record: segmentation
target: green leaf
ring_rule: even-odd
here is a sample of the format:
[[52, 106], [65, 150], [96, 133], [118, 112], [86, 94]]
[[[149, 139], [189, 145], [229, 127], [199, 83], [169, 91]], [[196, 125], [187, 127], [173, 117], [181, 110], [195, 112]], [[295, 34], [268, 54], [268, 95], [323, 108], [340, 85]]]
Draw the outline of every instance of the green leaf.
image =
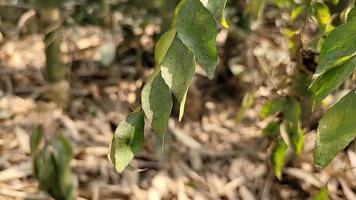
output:
[[345, 96], [337, 103], [325, 113], [321, 120], [320, 120], [316, 139], [316, 143], [314, 153], [314, 161], [316, 165], [322, 168], [329, 164], [333, 158], [337, 155], [337, 153], [347, 147], [350, 142], [353, 141], [356, 135], [356, 125], [355, 121], [356, 117], [356, 95], [355, 91], [351, 91]]
[[356, 21], [351, 20], [331, 31], [327, 37], [322, 47], [320, 54], [320, 61], [318, 67], [317, 67], [315, 76], [317, 77], [334, 67], [336, 67], [346, 62], [356, 55]]
[[284, 139], [279, 138], [275, 143], [273, 148], [272, 151], [271, 162], [273, 170], [275, 176], [280, 180], [282, 179], [282, 170], [285, 163], [285, 155], [287, 151], [288, 147], [286, 143], [282, 140]]
[[199, 63], [200, 63], [210, 79], [212, 79], [214, 75], [217, 62], [217, 50], [215, 45], [217, 32], [217, 29], [215, 21], [213, 17], [210, 13], [199, 0], [187, 0], [181, 7], [176, 18], [177, 32], [179, 39], [188, 47], [192, 50], [196, 57]]
[[161, 73], [162, 77], [167, 85], [176, 97], [180, 104], [180, 111], [179, 118], [181, 121], [184, 111], [186, 95], [188, 91], [190, 85], [195, 71], [195, 58], [193, 52], [188, 48], [176, 37], [173, 41], [171, 46], [161, 64]]
[[356, 19], [356, 7], [353, 7], [349, 12], [347, 16], [347, 21], [355, 21]]
[[140, 150], [143, 144], [144, 136], [144, 114], [140, 109], [140, 111], [132, 113], [129, 115], [120, 123], [115, 132], [110, 146], [110, 152], [109, 156], [110, 160], [114, 163], [116, 170], [120, 173], [127, 167], [129, 163], [133, 158], [136, 153]]
[[32, 155], [36, 154], [38, 151], [39, 146], [41, 142], [43, 139], [43, 133], [40, 126], [37, 126], [34, 130], [30, 138], [30, 150]]
[[143, 88], [141, 96], [142, 108], [146, 116], [150, 122], [153, 129], [160, 137], [163, 141], [169, 117], [171, 113], [172, 107], [172, 96], [169, 88], [164, 81], [159, 70], [160, 69], [156, 69], [152, 75], [150, 79]]
[[290, 17], [292, 22], [293, 21], [305, 10], [305, 5], [300, 5], [296, 7], [292, 10]]
[[288, 8], [292, 6], [293, 2], [293, 0], [275, 0], [275, 4], [280, 8]]
[[69, 167], [70, 162], [73, 156], [73, 151], [71, 146], [69, 142], [64, 136], [60, 134], [60, 135], [54, 140], [52, 145], [54, 149], [53, 153], [55, 161], [58, 167], [58, 169], [59, 171], [64, 170]]
[[328, 191], [326, 187], [322, 187], [324, 188], [321, 188], [319, 192], [314, 196], [313, 200], [327, 200], [329, 199], [328, 195]]
[[313, 96], [313, 100], [317, 103], [321, 102], [324, 98], [337, 88], [351, 76], [356, 66], [356, 57], [355, 57], [350, 60], [344, 64], [338, 67], [332, 69], [320, 76], [315, 80], [313, 82], [310, 87], [310, 91], [312, 92]]
[[330, 2], [334, 4], [335, 5], [337, 5], [339, 2], [339, 0], [327, 0]]
[[289, 140], [296, 154], [299, 155], [302, 150], [303, 146], [304, 138], [303, 133], [300, 127], [300, 123], [299, 121], [301, 113], [301, 111], [300, 104], [293, 98], [287, 100], [287, 102], [284, 107], [283, 114], [283, 119], [284, 117], [283, 123], [286, 129], [286, 131], [288, 135]]
[[324, 27], [330, 22], [331, 18], [330, 12], [328, 7], [324, 4], [319, 2], [316, 2], [313, 6], [315, 10], [315, 14], [319, 24], [320, 25]]
[[173, 28], [162, 35], [156, 45], [155, 48], [154, 55], [155, 53], [155, 62], [157, 66], [161, 64], [165, 57], [172, 43], [175, 38], [176, 34], [176, 30], [177, 29]]
[[227, 1], [228, 0], [208, 0], [206, 7], [208, 7], [207, 8], [217, 21], [221, 23], [223, 27], [228, 28], [228, 26], [224, 15], [224, 11]]
[[268, 137], [275, 135], [279, 133], [280, 125], [280, 123], [275, 121], [273, 121], [269, 123], [266, 127], [262, 129], [262, 132], [263, 136]]
[[262, 107], [259, 114], [260, 119], [264, 119], [271, 115], [272, 115], [283, 110], [285, 103], [286, 105], [286, 100], [283, 98], [280, 98], [276, 99], [266, 102]]

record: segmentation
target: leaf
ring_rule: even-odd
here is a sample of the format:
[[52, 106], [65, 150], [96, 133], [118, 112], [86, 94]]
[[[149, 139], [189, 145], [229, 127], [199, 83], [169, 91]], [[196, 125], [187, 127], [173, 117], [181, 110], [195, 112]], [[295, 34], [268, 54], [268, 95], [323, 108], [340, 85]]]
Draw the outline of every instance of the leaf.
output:
[[303, 133], [300, 127], [300, 123], [299, 121], [301, 113], [301, 110], [300, 105], [293, 97], [292, 99], [288, 99], [287, 102], [284, 107], [283, 114], [283, 119], [284, 117], [283, 123], [285, 127], [286, 131], [288, 135], [288, 138], [296, 154], [299, 155], [301, 151], [302, 151], [304, 138]]
[[327, 71], [334, 67], [338, 67], [339, 65], [343, 64], [349, 60], [356, 55], [356, 21], [352, 20], [340, 26], [331, 31], [327, 37], [322, 47], [320, 54], [320, 59], [319, 64], [316, 70], [315, 76], [317, 77], [323, 74]]
[[347, 21], [355, 21], [356, 19], [356, 7], [353, 7], [349, 12], [347, 16]]
[[328, 195], [328, 191], [326, 187], [322, 187], [324, 188], [321, 188], [319, 192], [314, 196], [313, 200], [327, 200], [329, 199]]
[[263, 136], [268, 137], [275, 135], [279, 133], [280, 125], [280, 123], [275, 121], [273, 121], [269, 123], [266, 127], [262, 129], [262, 132]]
[[300, 5], [296, 7], [292, 10], [290, 17], [291, 21], [295, 21], [300, 14], [305, 10], [305, 5]]
[[228, 24], [227, 23], [224, 15], [224, 11], [227, 1], [228, 0], [208, 0], [206, 7], [208, 7], [207, 8], [217, 21], [221, 23], [221, 24], [224, 28], [228, 28]]
[[280, 125], [280, 123], [275, 121], [271, 121], [273, 122], [268, 123], [266, 127], [262, 129], [262, 132], [263, 136], [268, 137], [275, 135], [279, 133]]
[[285, 163], [285, 155], [287, 151], [288, 147], [286, 143], [282, 140], [284, 139], [279, 138], [275, 143], [273, 148], [272, 151], [271, 162], [273, 170], [275, 176], [280, 180], [282, 179], [282, 170]]
[[153, 129], [163, 140], [168, 121], [172, 108], [172, 96], [169, 88], [164, 81], [161, 75], [161, 73], [158, 68], [152, 75], [150, 79], [143, 88], [141, 96], [142, 108], [146, 116], [150, 122]]
[[355, 57], [350, 60], [344, 64], [338, 67], [332, 69], [320, 76], [315, 80], [313, 82], [310, 87], [310, 91], [312, 92], [313, 96], [313, 100], [317, 103], [321, 102], [324, 98], [337, 88], [351, 76], [356, 66], [356, 57]]
[[293, 2], [293, 0], [275, 0], [275, 4], [280, 8], [288, 8], [292, 6]]
[[188, 48], [176, 37], [173, 41], [171, 46], [161, 64], [161, 73], [162, 77], [167, 85], [176, 97], [180, 104], [180, 109], [179, 120], [181, 120], [183, 116], [184, 112], [185, 103], [186, 95], [188, 91], [190, 85], [195, 71], [195, 58], [193, 52]]
[[315, 10], [315, 14], [319, 24], [320, 25], [324, 27], [330, 22], [331, 18], [330, 12], [328, 7], [324, 4], [319, 2], [316, 2], [313, 6]]
[[64, 170], [69, 167], [69, 164], [73, 156], [73, 151], [71, 146], [69, 142], [63, 135], [59, 135], [53, 142], [52, 147], [53, 145], [54, 150], [53, 155], [58, 167], [58, 169], [59, 171]]
[[38, 151], [39, 146], [41, 142], [43, 139], [43, 133], [40, 126], [37, 126], [34, 130], [30, 138], [30, 150], [32, 155], [36, 154]]
[[155, 53], [155, 62], [157, 66], [161, 64], [167, 53], [172, 43], [175, 38], [176, 34], [176, 30], [177, 29], [173, 28], [162, 35], [156, 45], [155, 48], [154, 55]]
[[347, 147], [348, 144], [353, 141], [356, 135], [356, 125], [355, 121], [356, 117], [356, 95], [355, 91], [351, 91], [346, 95], [342, 99], [326, 112], [320, 121], [317, 134], [315, 147], [314, 154], [314, 161], [316, 165], [322, 168], [329, 164], [333, 158], [337, 155], [337, 153]]
[[110, 146], [110, 152], [109, 156], [110, 160], [114, 163], [116, 170], [120, 173], [127, 167], [129, 163], [133, 158], [136, 153], [140, 150], [143, 144], [144, 136], [144, 114], [141, 109], [140, 111], [132, 113], [129, 115], [120, 123], [115, 132]]
[[217, 33], [217, 29], [215, 21], [213, 17], [209, 12], [203, 5], [199, 0], [186, 0], [182, 5], [177, 15], [176, 22], [177, 33], [180, 40], [188, 47], [192, 50], [196, 57], [199, 63], [200, 63], [210, 79], [212, 79], [214, 75], [217, 62], [217, 50], [215, 45]]
[[271, 115], [272, 115], [283, 110], [283, 108], [286, 102], [284, 98], [279, 98], [274, 100], [266, 102], [262, 107], [260, 111], [259, 116], [262, 119], [264, 119]]

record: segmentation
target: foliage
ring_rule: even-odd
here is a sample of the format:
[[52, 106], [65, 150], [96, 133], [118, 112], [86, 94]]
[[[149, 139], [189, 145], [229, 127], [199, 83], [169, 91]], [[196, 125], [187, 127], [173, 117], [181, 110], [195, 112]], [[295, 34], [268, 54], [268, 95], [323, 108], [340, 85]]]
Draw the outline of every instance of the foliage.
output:
[[[206, 1], [205, 6], [200, 0], [182, 0], [178, 5], [175, 11], [174, 18], [170, 30], [163, 34], [157, 43], [155, 50], [155, 68], [143, 89], [141, 95], [142, 109], [153, 129], [157, 134], [162, 143], [164, 140], [168, 120], [172, 110], [172, 93], [176, 98], [180, 105], [180, 111], [179, 118], [183, 118], [184, 109], [187, 93], [195, 71], [196, 60], [203, 68], [208, 78], [213, 78], [217, 62], [217, 51], [215, 43], [217, 32], [217, 26], [216, 21], [221, 22], [223, 26], [227, 26], [223, 13], [226, 1]], [[117, 156], [113, 162], [120, 173], [134, 156]], [[116, 132], [120, 133], [125, 131], [124, 126], [120, 124]], [[120, 151], [116, 145], [111, 145], [111, 152], [116, 152]], [[118, 143], [121, 139], [114, 136], [112, 144]], [[142, 136], [140, 140], [144, 140]]]
[[33, 170], [35, 176], [39, 182], [39, 188], [47, 193], [57, 200], [72, 200], [76, 199], [76, 192], [69, 164], [73, 156], [73, 154], [71, 146], [67, 139], [62, 135], [56, 135], [51, 141], [47, 141], [44, 136], [43, 130], [39, 127], [36, 128], [31, 136], [30, 141], [31, 154], [33, 159]]
[[[316, 78], [312, 84], [311, 89], [315, 102], [318, 103], [350, 77], [356, 66], [356, 22], [354, 16], [356, 8], [354, 8], [349, 12], [350, 14], [346, 22], [329, 33], [322, 47], [320, 54], [320, 60], [315, 74]], [[314, 155], [315, 164], [321, 167], [325, 167], [336, 155], [340, 151], [346, 147], [349, 143], [353, 141], [356, 135], [356, 127], [353, 119], [355, 118], [356, 100], [355, 91], [351, 91], [346, 95], [337, 103], [329, 109], [320, 121]]]

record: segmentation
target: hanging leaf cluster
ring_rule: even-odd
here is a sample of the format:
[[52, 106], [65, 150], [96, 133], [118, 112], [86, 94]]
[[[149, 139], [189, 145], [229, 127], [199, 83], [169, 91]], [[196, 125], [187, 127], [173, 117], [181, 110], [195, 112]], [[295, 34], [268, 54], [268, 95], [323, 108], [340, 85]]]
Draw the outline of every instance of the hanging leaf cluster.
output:
[[209, 79], [213, 79], [217, 63], [217, 57], [216, 38], [218, 30], [217, 22], [224, 27], [228, 27], [224, 15], [224, 9], [226, 4], [226, 0], [182, 0], [176, 7], [172, 24], [170, 30], [163, 34], [157, 43], [155, 49], [155, 68], [142, 90], [141, 97], [142, 110], [137, 111], [129, 115], [121, 122], [116, 131], [112, 140], [110, 150], [110, 160], [115, 164], [117, 172], [122, 172], [137, 152], [141, 147], [143, 142], [144, 120], [144, 115], [148, 119], [149, 123], [161, 142], [164, 142], [167, 125], [168, 120], [171, 114], [173, 103], [172, 97], [177, 99], [180, 105], [179, 119], [182, 120], [188, 90], [192, 81], [196, 68], [196, 62], [200, 65]]

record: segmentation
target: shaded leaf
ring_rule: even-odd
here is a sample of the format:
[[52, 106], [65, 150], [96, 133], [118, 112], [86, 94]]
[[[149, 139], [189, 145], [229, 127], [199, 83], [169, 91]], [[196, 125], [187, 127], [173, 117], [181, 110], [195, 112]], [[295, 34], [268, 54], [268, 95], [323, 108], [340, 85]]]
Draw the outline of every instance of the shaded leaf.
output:
[[207, 8], [217, 21], [221, 23], [223, 27], [228, 28], [228, 26], [224, 15], [224, 11], [227, 1], [228, 0], [208, 0], [206, 7], [208, 7]]
[[215, 45], [217, 32], [217, 29], [215, 21], [213, 17], [210, 13], [199, 0], [187, 0], [182, 5], [179, 11], [176, 19], [177, 33], [180, 40], [188, 47], [192, 50], [196, 57], [199, 63], [200, 63], [210, 79], [212, 79], [214, 75], [217, 62], [217, 50]]
[[275, 135], [279, 133], [280, 125], [280, 123], [275, 121], [273, 121], [269, 123], [266, 127], [262, 129], [262, 132], [263, 136], [268, 137]]
[[282, 179], [282, 170], [285, 163], [285, 155], [287, 151], [288, 147], [287, 144], [282, 140], [284, 139], [279, 138], [275, 143], [272, 150], [271, 162], [273, 170], [275, 176], [280, 180]]
[[355, 21], [356, 19], [356, 7], [353, 7], [349, 12], [347, 17], [347, 21]]
[[153, 129], [160, 137], [160, 139], [163, 139], [168, 121], [172, 108], [172, 96], [169, 88], [164, 81], [159, 70], [157, 68], [142, 90], [141, 100], [142, 104], [142, 108], [146, 116], [150, 122]]
[[38, 150], [39, 146], [39, 145], [43, 139], [43, 133], [40, 126], [37, 126], [34, 130], [32, 134], [31, 133], [30, 142], [30, 148], [31, 154], [36, 154]]
[[167, 85], [176, 97], [180, 104], [180, 111], [179, 118], [181, 121], [182, 115], [183, 117], [186, 96], [194, 74], [195, 70], [195, 60], [193, 52], [188, 48], [176, 37], [173, 42], [161, 64], [161, 73], [162, 77]]
[[355, 91], [351, 91], [346, 95], [337, 103], [328, 110], [324, 115], [320, 121], [317, 134], [316, 143], [314, 153], [314, 161], [316, 165], [323, 168], [330, 163], [332, 159], [336, 156], [338, 152], [342, 150], [352, 141], [353, 141], [356, 135], [356, 125], [355, 121], [356, 117], [356, 95]]
[[334, 90], [338, 87], [350, 77], [354, 71], [356, 66], [356, 57], [350, 60], [344, 64], [338, 67], [332, 69], [320, 76], [315, 80], [313, 82], [310, 87], [310, 91], [312, 92], [313, 96], [313, 100], [317, 103], [321, 102], [322, 100]]
[[110, 146], [110, 152], [109, 156], [112, 163], [113, 162], [117, 171], [120, 173], [127, 167], [129, 163], [133, 158], [136, 153], [140, 150], [143, 144], [144, 136], [144, 113], [141, 111], [140, 111], [130, 114], [120, 123], [115, 132]]
[[303, 146], [304, 138], [303, 133], [300, 127], [300, 121], [299, 123], [301, 112], [300, 104], [293, 97], [292, 99], [288, 99], [283, 111], [283, 119], [284, 117], [283, 123], [287, 132], [289, 141], [291, 144], [296, 154], [299, 155], [302, 150]]
[[175, 38], [176, 34], [176, 30], [177, 29], [173, 28], [162, 35], [156, 45], [155, 48], [154, 55], [155, 53], [155, 63], [157, 66], [161, 64], [167, 53], [167, 52], [172, 44], [172, 43]]

